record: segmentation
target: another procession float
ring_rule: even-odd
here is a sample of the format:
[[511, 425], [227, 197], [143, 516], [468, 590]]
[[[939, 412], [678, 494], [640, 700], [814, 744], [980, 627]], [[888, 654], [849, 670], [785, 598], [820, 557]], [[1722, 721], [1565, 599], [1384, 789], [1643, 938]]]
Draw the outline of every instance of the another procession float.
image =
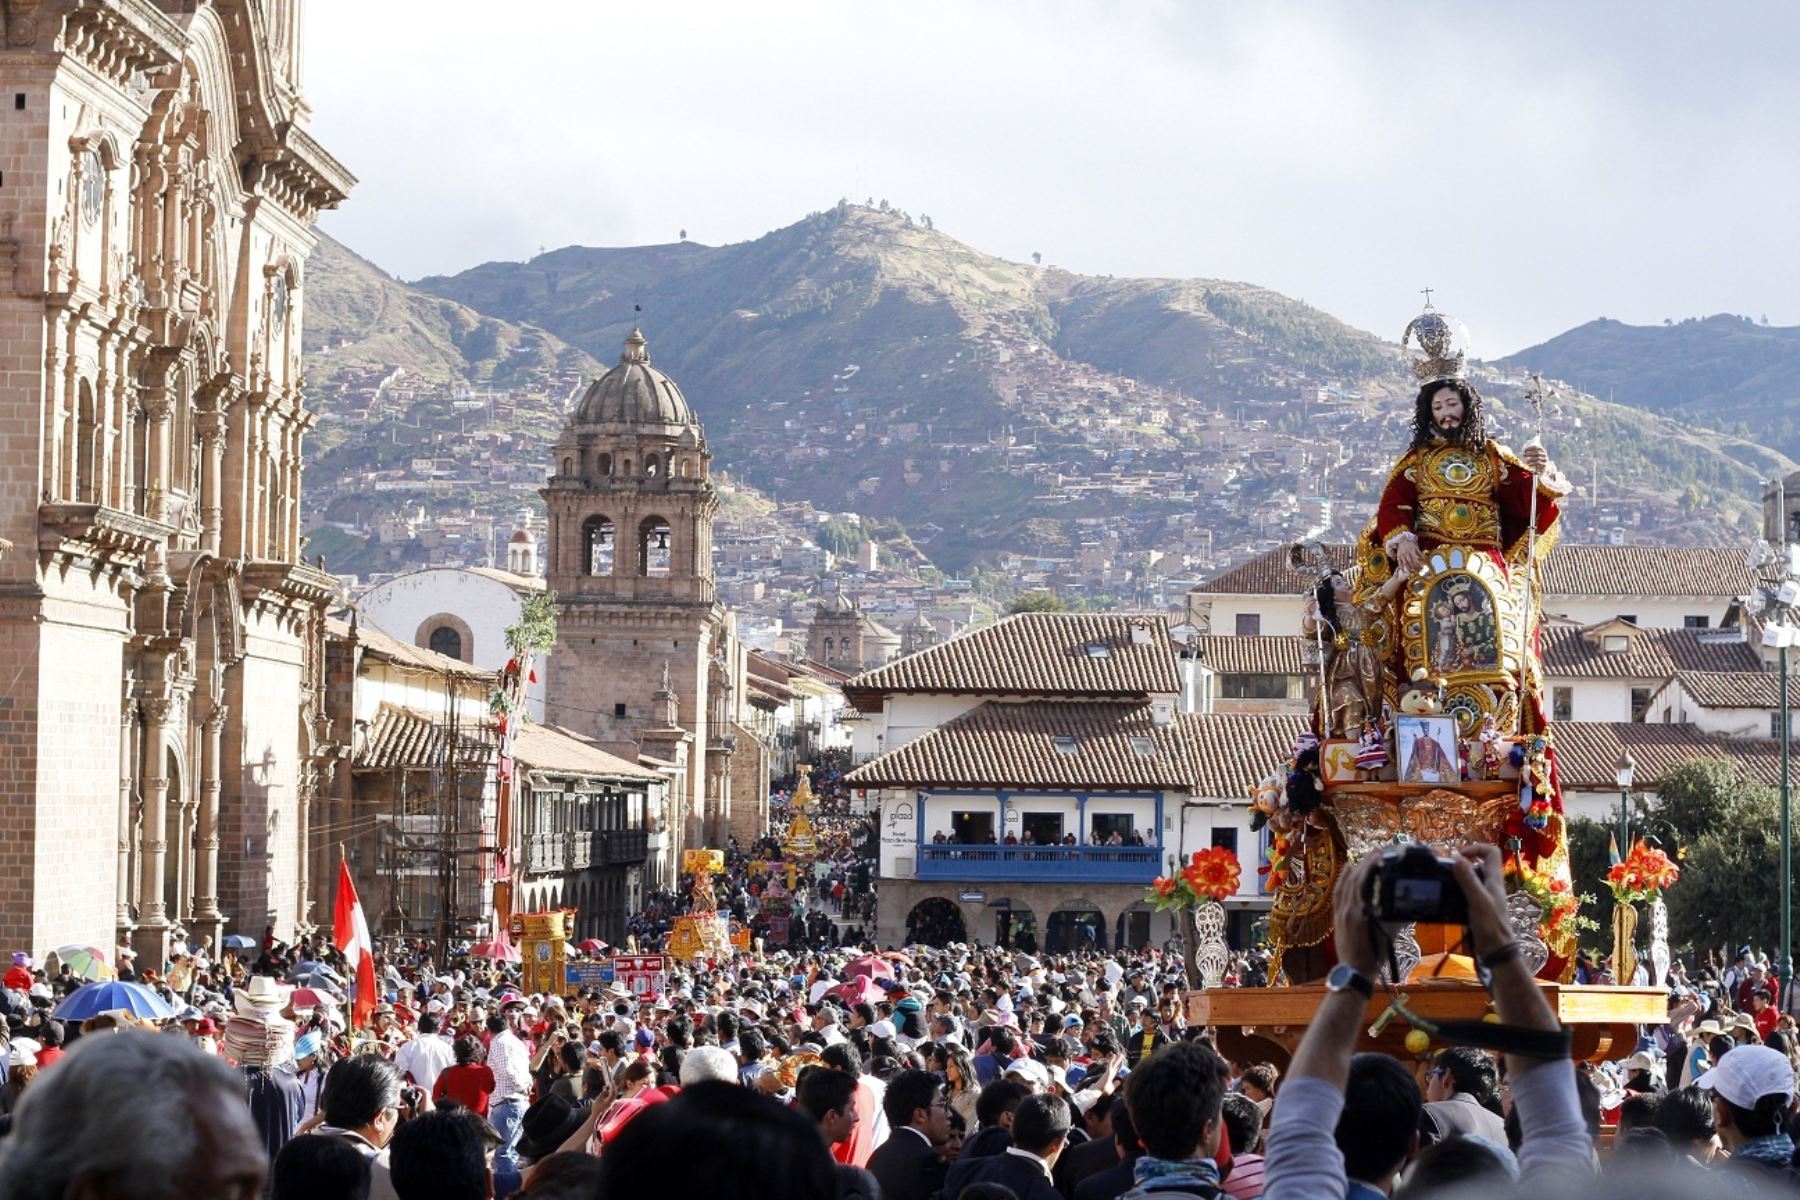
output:
[[[1288, 761], [1251, 789], [1256, 828], [1267, 826], [1272, 988], [1219, 988], [1225, 958], [1217, 900], [1237, 889], [1237, 868], [1200, 854], [1179, 874], [1158, 881], [1148, 898], [1160, 908], [1178, 908], [1189, 964], [1188, 1018], [1219, 1029], [1221, 1048], [1235, 1057], [1287, 1061], [1324, 993], [1323, 978], [1333, 963], [1332, 896], [1340, 871], [1376, 848], [1414, 843], [1442, 855], [1469, 841], [1502, 848], [1514, 929], [1552, 1007], [1572, 1030], [1576, 1058], [1621, 1057], [1636, 1048], [1635, 1024], [1666, 1019], [1666, 994], [1657, 978], [1650, 987], [1585, 987], [1572, 984], [1580, 912], [1570, 864], [1554, 730], [1544, 707], [1539, 635], [1542, 566], [1559, 537], [1559, 503], [1570, 490], [1536, 435], [1518, 454], [1493, 439], [1480, 395], [1468, 380], [1467, 333], [1428, 299], [1401, 339], [1418, 383], [1409, 446], [1389, 473], [1375, 514], [1356, 542], [1353, 567], [1334, 571], [1317, 545], [1294, 546], [1293, 565], [1316, 570], [1300, 631], [1317, 683], [1311, 725]], [[1436, 1024], [1486, 1018], [1489, 1002], [1455, 928], [1420, 923], [1388, 928], [1393, 948], [1361, 1047], [1417, 1057], [1437, 1049]], [[1634, 898], [1650, 899], [1674, 878], [1637, 847], [1626, 871]], [[1543, 389], [1535, 382], [1528, 396], [1541, 424]]]

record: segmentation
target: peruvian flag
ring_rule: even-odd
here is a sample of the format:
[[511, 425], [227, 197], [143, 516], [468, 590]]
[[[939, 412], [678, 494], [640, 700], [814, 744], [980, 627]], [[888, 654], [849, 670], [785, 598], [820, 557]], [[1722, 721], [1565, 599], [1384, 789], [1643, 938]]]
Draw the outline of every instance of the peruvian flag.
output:
[[355, 993], [352, 1006], [352, 1029], [364, 1027], [377, 1003], [377, 988], [372, 954], [373, 945], [362, 907], [351, 878], [347, 862], [340, 859], [340, 873], [334, 907], [334, 943], [345, 957], [355, 976]]

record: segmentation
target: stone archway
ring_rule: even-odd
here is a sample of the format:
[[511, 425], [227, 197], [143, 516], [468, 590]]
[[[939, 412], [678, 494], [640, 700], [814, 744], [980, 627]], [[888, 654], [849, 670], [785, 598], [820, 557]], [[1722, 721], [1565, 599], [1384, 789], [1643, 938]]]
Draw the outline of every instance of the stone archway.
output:
[[1085, 899], [1071, 899], [1058, 904], [1045, 921], [1042, 940], [1044, 952], [1048, 954], [1067, 953], [1085, 949], [1106, 950], [1108, 943], [1108, 922], [1101, 906]]
[[913, 905], [906, 918], [906, 944], [923, 944], [941, 947], [952, 942], [965, 942], [969, 940], [962, 912], [956, 903], [942, 897], [928, 897]]

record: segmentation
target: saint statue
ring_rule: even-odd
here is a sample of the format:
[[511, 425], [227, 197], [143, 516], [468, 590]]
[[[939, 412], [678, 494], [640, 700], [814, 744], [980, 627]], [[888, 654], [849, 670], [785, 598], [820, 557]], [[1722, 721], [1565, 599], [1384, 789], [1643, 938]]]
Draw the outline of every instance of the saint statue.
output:
[[[1571, 489], [1536, 438], [1517, 454], [1489, 435], [1480, 394], [1467, 378], [1467, 351], [1459, 325], [1429, 306], [1404, 332], [1402, 347], [1419, 347], [1411, 369], [1420, 386], [1412, 407], [1409, 444], [1387, 476], [1374, 517], [1358, 539], [1352, 571], [1326, 575], [1305, 603], [1303, 639], [1324, 651], [1313, 733], [1325, 739], [1366, 739], [1365, 721], [1391, 738], [1397, 713], [1438, 713], [1455, 718], [1459, 738], [1534, 738], [1547, 733], [1538, 633], [1541, 564], [1558, 539], [1559, 503]], [[1331, 884], [1342, 861], [1364, 842], [1366, 830], [1343, 827], [1328, 790], [1318, 811], [1272, 815], [1270, 825], [1284, 839], [1286, 867], [1272, 914], [1271, 938], [1279, 950], [1320, 945], [1328, 933]], [[1406, 829], [1412, 789], [1435, 785], [1466, 795], [1472, 812], [1494, 799], [1495, 780], [1465, 781], [1459, 757], [1428, 738], [1394, 746], [1389, 786]], [[1539, 827], [1510, 812], [1502, 827], [1462, 830], [1485, 840], [1519, 845], [1520, 866], [1549, 877], [1568, 879], [1567, 847], [1551, 748], [1552, 818]]]

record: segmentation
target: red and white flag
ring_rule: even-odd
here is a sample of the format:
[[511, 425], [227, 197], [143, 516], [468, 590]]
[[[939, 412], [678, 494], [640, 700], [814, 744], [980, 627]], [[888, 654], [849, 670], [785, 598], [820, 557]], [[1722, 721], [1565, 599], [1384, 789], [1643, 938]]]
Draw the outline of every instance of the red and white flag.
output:
[[362, 907], [351, 878], [347, 861], [340, 860], [340, 873], [334, 907], [334, 942], [355, 974], [355, 993], [352, 1006], [352, 1029], [365, 1027], [377, 1003], [377, 988], [373, 958], [373, 945]]

